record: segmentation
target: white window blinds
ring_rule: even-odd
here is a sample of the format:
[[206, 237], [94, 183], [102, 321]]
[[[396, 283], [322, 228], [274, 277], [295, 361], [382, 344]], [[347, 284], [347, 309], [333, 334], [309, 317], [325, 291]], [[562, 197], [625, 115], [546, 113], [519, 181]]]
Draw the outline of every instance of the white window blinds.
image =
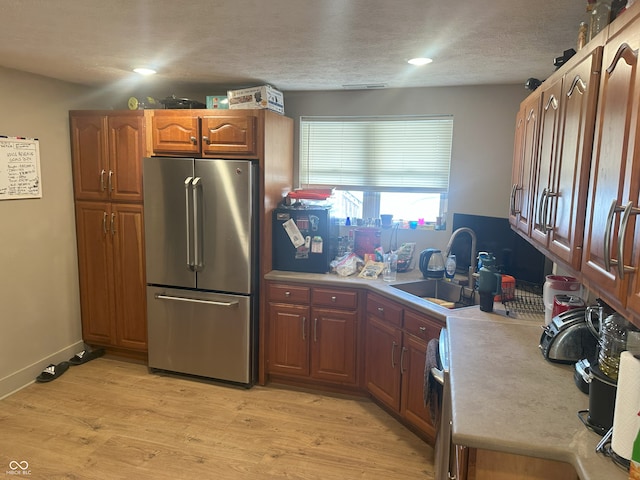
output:
[[384, 116], [375, 117], [301, 117], [300, 128], [300, 185], [305, 186], [328, 186], [351, 190], [423, 192], [430, 193], [444, 193], [448, 192], [452, 142], [453, 116]]

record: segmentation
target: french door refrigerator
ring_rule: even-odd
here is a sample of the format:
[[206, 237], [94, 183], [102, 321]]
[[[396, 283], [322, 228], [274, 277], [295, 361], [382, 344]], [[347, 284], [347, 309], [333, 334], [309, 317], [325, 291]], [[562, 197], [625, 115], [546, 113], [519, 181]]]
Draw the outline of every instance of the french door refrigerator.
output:
[[251, 386], [255, 381], [256, 369], [258, 257], [257, 252], [257, 165], [251, 161], [183, 158], [152, 157], [143, 159], [144, 208], [147, 296], [148, 360], [150, 370], [162, 370], [222, 380]]

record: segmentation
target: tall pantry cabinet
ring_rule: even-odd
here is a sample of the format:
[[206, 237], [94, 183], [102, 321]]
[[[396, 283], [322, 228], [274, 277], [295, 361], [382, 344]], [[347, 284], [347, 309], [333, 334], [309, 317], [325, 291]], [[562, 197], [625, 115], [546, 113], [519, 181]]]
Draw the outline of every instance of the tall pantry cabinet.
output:
[[71, 143], [76, 219], [79, 277], [83, 338], [86, 343], [107, 347], [125, 352], [146, 353], [146, 307], [142, 191], [142, 160], [146, 153], [145, 119], [143, 111], [70, 111]]

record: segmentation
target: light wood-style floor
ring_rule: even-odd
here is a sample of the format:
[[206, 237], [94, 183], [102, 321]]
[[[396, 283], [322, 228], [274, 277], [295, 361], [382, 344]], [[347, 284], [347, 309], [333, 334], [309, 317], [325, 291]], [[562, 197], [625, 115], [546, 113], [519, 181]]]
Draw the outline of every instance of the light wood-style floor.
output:
[[[323, 479], [433, 479], [433, 449], [368, 399], [308, 392], [278, 386], [256, 387], [247, 390], [173, 376], [150, 374], [144, 365], [103, 357], [79, 366], [73, 366], [59, 378], [49, 383], [31, 385], [0, 401], [0, 475], [6, 472], [7, 478], [104, 480], [117, 479], [155, 480], [170, 479]], [[29, 476], [14, 475], [12, 469], [28, 461]]]

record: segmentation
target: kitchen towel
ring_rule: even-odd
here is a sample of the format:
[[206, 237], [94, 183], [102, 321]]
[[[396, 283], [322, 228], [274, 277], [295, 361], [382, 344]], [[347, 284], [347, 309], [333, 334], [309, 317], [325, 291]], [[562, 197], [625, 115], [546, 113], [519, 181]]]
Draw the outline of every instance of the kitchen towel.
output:
[[614, 414], [612, 441], [611, 447], [616, 454], [628, 460], [631, 458], [634, 441], [640, 427], [640, 393], [640, 360], [627, 350], [621, 353]]
[[425, 405], [428, 404], [432, 425], [437, 426], [439, 422], [441, 404], [442, 402], [442, 386], [436, 381], [431, 372], [432, 368], [439, 368], [437, 358], [439, 354], [439, 344], [438, 339], [431, 339], [428, 343], [426, 352], [424, 376], [423, 397]]

